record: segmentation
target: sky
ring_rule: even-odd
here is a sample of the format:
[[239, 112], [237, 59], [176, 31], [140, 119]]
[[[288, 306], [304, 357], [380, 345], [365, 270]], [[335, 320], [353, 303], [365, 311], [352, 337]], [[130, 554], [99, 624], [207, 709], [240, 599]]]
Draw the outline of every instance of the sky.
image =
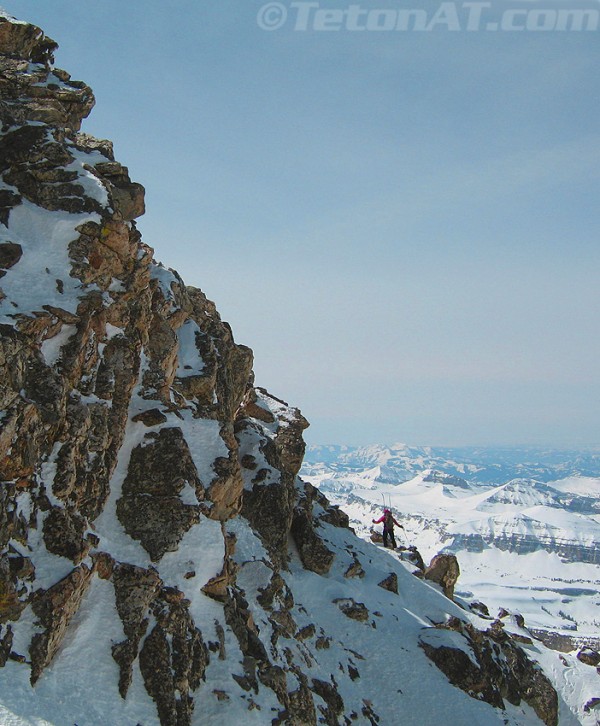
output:
[[[97, 104], [81, 130], [114, 141], [115, 156], [146, 189], [146, 212], [137, 225], [158, 259], [205, 292], [232, 327], [236, 341], [254, 349], [256, 383], [301, 409], [312, 425], [304, 435], [309, 443], [365, 444], [403, 442], [415, 445], [545, 445], [575, 447], [600, 446], [599, 230], [600, 119], [600, 22], [596, 31], [555, 30], [564, 9], [600, 11], [599, 0], [536, 1], [498, 0], [482, 3], [381, 0], [329, 0], [273, 3], [253, 0], [0, 0], [7, 12], [38, 25], [59, 43], [55, 64], [93, 87]], [[406, 10], [426, 12], [425, 30], [396, 30]]]

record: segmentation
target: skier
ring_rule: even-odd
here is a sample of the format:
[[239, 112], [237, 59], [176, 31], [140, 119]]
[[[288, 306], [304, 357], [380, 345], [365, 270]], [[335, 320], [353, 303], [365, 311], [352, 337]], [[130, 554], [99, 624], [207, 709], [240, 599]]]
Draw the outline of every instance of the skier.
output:
[[396, 543], [394, 533], [394, 524], [403, 529], [405, 528], [396, 521], [390, 509], [385, 508], [383, 515], [377, 520], [372, 520], [374, 524], [383, 523], [383, 537], [384, 547], [388, 548], [388, 538], [389, 538], [393, 549], [396, 549]]

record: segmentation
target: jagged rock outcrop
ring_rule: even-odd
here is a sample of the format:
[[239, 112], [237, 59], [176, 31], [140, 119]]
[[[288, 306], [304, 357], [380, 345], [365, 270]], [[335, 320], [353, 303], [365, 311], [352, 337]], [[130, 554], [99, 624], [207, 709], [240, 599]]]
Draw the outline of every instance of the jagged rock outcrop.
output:
[[[432, 668], [416, 645], [422, 622], [459, 608], [434, 589], [424, 587], [400, 563], [353, 536], [347, 516], [298, 476], [304, 450], [302, 433], [308, 424], [299, 411], [254, 385], [251, 349], [238, 344], [211, 301], [154, 260], [133, 221], [144, 211], [144, 190], [115, 159], [111, 143], [78, 132], [94, 101], [90, 89], [52, 65], [56, 44], [34, 26], [13, 21], [0, 12], [0, 387], [0, 669], [15, 712], [32, 698], [40, 700], [36, 718], [60, 704], [62, 723], [113, 723], [173, 726], [238, 721], [241, 708], [253, 722], [310, 726], [320, 723], [384, 722], [402, 709], [381, 696], [379, 671], [389, 667], [389, 637], [402, 635], [402, 645], [393, 650], [399, 669], [421, 667], [424, 679]], [[501, 714], [451, 688], [445, 697], [482, 721], [485, 715], [500, 724]], [[419, 586], [430, 614], [411, 615], [409, 596]], [[415, 692], [402, 707], [414, 709], [422, 697]], [[485, 636], [463, 627], [474, 644]], [[67, 684], [61, 680], [65, 662], [72, 665]], [[514, 654], [523, 672], [536, 668]], [[521, 693], [515, 685], [508, 700], [517, 703]], [[441, 580], [449, 593], [453, 584], [445, 576]], [[509, 655], [513, 646], [497, 640]]]
[[[154, 563], [176, 548], [187, 531], [203, 517], [223, 519], [240, 510], [243, 485], [233, 430], [235, 414], [252, 385], [250, 349], [235, 344], [230, 330], [200, 291], [185, 287], [179, 277], [153, 262], [132, 221], [144, 211], [143, 187], [130, 181], [127, 169], [114, 160], [111, 144], [76, 132], [94, 104], [92, 91], [52, 65], [56, 44], [35, 27], [0, 17], [0, 86], [3, 133], [0, 142], [2, 237], [0, 244], [2, 323], [0, 346], [2, 429], [0, 437], [0, 475], [3, 481], [2, 574], [2, 613], [6, 620], [17, 619], [23, 609], [31, 606], [43, 630], [31, 641], [32, 681], [36, 681], [59, 649], [66, 630], [96, 572], [95, 562], [104, 563], [104, 576], [112, 582], [126, 638], [112, 650], [121, 670], [120, 691], [125, 698], [136, 658], [163, 723], [189, 722], [190, 697], [183, 681], [196, 689], [208, 655], [181, 594], [172, 595], [154, 570], [101, 556], [93, 522], [105, 511], [109, 494], [116, 493], [115, 472], [120, 457], [124, 475], [117, 473], [120, 493], [113, 508], [126, 533], [139, 542]], [[35, 570], [11, 543], [17, 541], [27, 551], [37, 530], [48, 553], [79, 566], [49, 589], [34, 590]], [[206, 465], [201, 472], [177, 420], [203, 428]], [[39, 297], [29, 295], [23, 281], [38, 275]], [[45, 225], [49, 237], [36, 237], [36, 220]], [[127, 426], [135, 431], [136, 446], [127, 446]], [[23, 260], [37, 257], [38, 264], [22, 270]], [[147, 633], [150, 618], [161, 621]], [[186, 361], [196, 363], [190, 377]]]
[[339, 608], [344, 615], [349, 618], [363, 622], [367, 621], [369, 617], [369, 611], [364, 603], [354, 601], [352, 598], [338, 598], [333, 601]]
[[396, 573], [390, 573], [385, 579], [378, 583], [378, 586], [391, 592], [398, 594], [398, 579]]
[[[269, 407], [269, 401], [281, 410], [288, 405], [284, 402], [269, 396], [264, 390], [249, 391], [236, 423], [236, 436], [240, 446], [241, 461], [245, 483], [242, 513], [268, 544], [270, 551], [280, 564], [285, 564], [287, 558], [288, 538], [298, 496], [295, 485], [297, 475], [301, 465], [304, 451], [302, 432], [309, 424], [294, 408], [286, 416], [283, 427], [278, 425], [276, 417]], [[249, 452], [257, 436], [260, 440], [259, 451]]]
[[36, 591], [31, 603], [32, 610], [39, 620], [44, 632], [35, 634], [32, 639], [29, 650], [31, 661], [31, 679], [32, 685], [36, 682], [45, 668], [51, 661], [59, 648], [71, 619], [76, 613], [89, 586], [92, 575], [92, 570], [83, 564], [66, 577], [58, 582], [46, 591], [42, 590]]
[[[136, 666], [156, 706], [161, 724], [189, 724], [196, 691], [211, 657], [182, 591], [164, 581], [152, 564], [177, 551], [187, 533], [213, 519], [223, 523], [243, 509], [278, 564], [285, 566], [291, 522], [303, 492], [296, 480], [304, 450], [301, 432], [308, 424], [297, 411], [253, 386], [252, 352], [234, 342], [231, 331], [204, 295], [152, 260], [151, 250], [142, 243], [133, 220], [144, 212], [144, 190], [114, 158], [111, 144], [77, 132], [95, 102], [91, 90], [52, 65], [56, 44], [33, 26], [0, 16], [0, 109], [4, 129], [0, 142], [1, 203], [0, 272], [1, 276], [0, 403], [3, 411], [0, 451], [3, 505], [0, 532], [0, 611], [2, 622], [16, 621], [30, 607], [40, 627], [30, 643], [31, 681], [36, 682], [59, 650], [70, 623], [95, 577], [111, 583], [125, 638], [110, 649], [120, 671], [119, 692], [126, 699]], [[199, 584], [191, 565], [182, 578], [224, 607], [222, 628], [230, 626], [247, 661], [242, 679], [271, 688], [286, 711], [316, 716], [308, 681], [299, 671], [300, 687], [289, 694], [284, 678], [258, 638], [246, 600], [236, 587], [235, 534], [219, 529], [223, 553], [219, 570]], [[27, 555], [36, 546], [76, 567], [49, 588], [36, 588], [36, 571]], [[132, 558], [110, 549], [102, 519], [121, 524], [125, 535], [140, 546]], [[271, 613], [273, 630], [291, 637], [297, 629], [285, 606], [291, 605], [287, 595]], [[2, 652], [9, 657], [13, 632], [10, 625], [3, 631]], [[37, 276], [37, 294], [30, 295], [24, 280]], [[244, 475], [255, 468], [251, 482], [244, 492]], [[271, 599], [274, 603], [286, 589], [282, 582]], [[311, 537], [311, 518], [305, 524], [304, 537]], [[50, 236], [35, 234], [43, 226]]]
[[[530, 661], [522, 648], [515, 644], [502, 628], [493, 626], [484, 633], [458, 618], [451, 618], [445, 623], [439, 625], [437, 630], [426, 631], [421, 637], [421, 646], [428, 656], [446, 675], [450, 681], [475, 698], [479, 698], [500, 708], [504, 708], [504, 699], [517, 706], [523, 699], [532, 707], [540, 719], [548, 726], [556, 726], [558, 722], [558, 697], [552, 685], [541, 669]], [[443, 634], [453, 634], [453, 638], [444, 639]]]
[[318, 533], [318, 524], [313, 517], [313, 501], [319, 501], [316, 495], [318, 494], [317, 490], [310, 485], [306, 485], [303, 493], [294, 511], [291, 524], [291, 533], [297, 547], [301, 560], [306, 568], [320, 574], [326, 574], [329, 570], [333, 561], [334, 555], [327, 547]]
[[409, 562], [417, 568], [413, 574], [422, 577], [426, 567], [421, 554], [416, 546], [412, 545], [408, 547], [401, 546], [397, 547], [403, 560]]
[[153, 561], [157, 561], [168, 551], [174, 551], [185, 533], [194, 524], [198, 524], [200, 517], [200, 506], [183, 502], [179, 496], [186, 485], [192, 488], [194, 496], [200, 501], [204, 499], [204, 490], [182, 431], [179, 427], [161, 428], [157, 433], [146, 434], [141, 444], [132, 451], [126, 476], [123, 483], [122, 496], [117, 503], [117, 515], [125, 530], [132, 538], [139, 539]]

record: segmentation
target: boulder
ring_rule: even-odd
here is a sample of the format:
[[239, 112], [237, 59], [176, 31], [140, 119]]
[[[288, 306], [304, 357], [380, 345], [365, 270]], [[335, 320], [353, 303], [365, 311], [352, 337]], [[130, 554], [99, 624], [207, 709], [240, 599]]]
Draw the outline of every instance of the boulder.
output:
[[7, 270], [14, 266], [20, 259], [22, 255], [22, 247], [18, 244], [10, 242], [0, 243], [0, 268], [3, 270]]
[[333, 601], [346, 617], [363, 622], [367, 621], [370, 613], [364, 603], [357, 602], [352, 598], [338, 598]]
[[460, 572], [458, 561], [455, 555], [451, 554], [439, 554], [434, 556], [429, 565], [425, 570], [424, 575], [425, 578], [440, 585], [443, 589], [444, 594], [450, 599], [453, 599], [454, 591], [454, 587], [458, 579]]
[[585, 647], [577, 653], [577, 657], [581, 662], [591, 666], [596, 667], [600, 664], [600, 653], [590, 648]]

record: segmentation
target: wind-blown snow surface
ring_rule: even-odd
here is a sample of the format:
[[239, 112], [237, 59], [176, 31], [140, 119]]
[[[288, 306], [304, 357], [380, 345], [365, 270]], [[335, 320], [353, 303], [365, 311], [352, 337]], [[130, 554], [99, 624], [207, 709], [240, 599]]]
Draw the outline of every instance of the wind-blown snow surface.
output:
[[[575, 476], [571, 472], [585, 469], [595, 471], [595, 455], [572, 454], [560, 460], [551, 452], [540, 453], [540, 464], [520, 462], [516, 451], [509, 467], [507, 451], [498, 451], [499, 460], [505, 459], [494, 475], [498, 484], [489, 483], [494, 469], [489, 451], [480, 461], [471, 449], [467, 464], [459, 461], [461, 451], [421, 449], [397, 446], [326, 452], [325, 447], [312, 450], [302, 472], [304, 477], [323, 490], [331, 500], [344, 508], [360, 536], [369, 538], [373, 519], [381, 513], [382, 502], [389, 504], [406, 529], [397, 534], [399, 544], [416, 544], [426, 561], [442, 549], [457, 553], [462, 573], [456, 589], [462, 597], [484, 601], [493, 610], [501, 607], [522, 612], [529, 627], [560, 632], [582, 640], [600, 638], [600, 513], [600, 478]], [[520, 478], [502, 482], [502, 475], [545, 470], [546, 482]], [[433, 462], [446, 466], [446, 472], [427, 469], [412, 477], [405, 474]], [[552, 482], [552, 475], [566, 473], [571, 475]], [[326, 453], [323, 462], [315, 462], [316, 455]]]
[[[43, 310], [44, 306], [52, 305], [75, 313], [79, 294], [82, 290], [82, 283], [64, 272], [69, 269], [68, 244], [79, 236], [76, 227], [87, 222], [100, 220], [97, 214], [73, 214], [66, 212], [48, 211], [25, 200], [11, 212], [10, 231], [0, 224], [0, 243], [11, 242], [20, 244], [23, 249], [23, 257], [10, 275], [2, 279], [2, 289], [7, 299], [3, 301], [0, 323], [13, 324], [15, 313], [24, 314]], [[3, 183], [0, 188], [7, 188]]]

